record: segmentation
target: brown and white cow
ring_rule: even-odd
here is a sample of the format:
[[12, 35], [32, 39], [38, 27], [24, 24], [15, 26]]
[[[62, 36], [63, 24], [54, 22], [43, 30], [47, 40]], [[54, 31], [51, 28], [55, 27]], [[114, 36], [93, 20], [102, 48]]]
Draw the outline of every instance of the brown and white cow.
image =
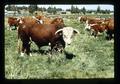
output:
[[106, 31], [107, 35], [107, 39], [112, 39], [113, 38], [114, 30], [114, 19], [108, 19], [106, 20], [100, 24], [96, 23], [94, 24], [90, 24], [90, 29], [92, 33], [92, 35], [94, 35], [96, 37], [99, 31], [100, 33]]
[[[63, 24], [60, 24], [62, 25], [60, 29], [60, 25], [59, 26], [59, 27], [57, 26], [58, 24], [57, 25], [53, 24], [42, 24], [38, 25], [40, 24], [35, 24], [34, 26], [27, 28], [29, 27], [23, 28], [19, 28], [18, 31], [18, 37], [20, 41], [20, 38], [23, 44], [22, 45], [22, 49], [21, 56], [25, 55], [24, 54], [25, 51], [29, 56], [30, 52], [30, 40], [34, 41], [39, 48], [43, 46], [48, 45], [50, 43], [51, 48], [51, 52], [52, 50], [55, 46], [56, 44], [60, 42], [64, 47], [63, 48], [65, 47], [65, 44], [70, 44], [71, 42], [71, 38], [73, 35], [73, 33], [79, 33], [78, 31], [70, 27], [66, 27], [62, 29], [61, 29], [63, 26]], [[61, 35], [60, 33], [61, 31]]]
[[8, 26], [9, 24], [8, 30], [12, 30], [11, 27], [16, 27], [13, 29], [17, 29], [18, 24], [20, 20], [18, 18], [14, 17], [8, 17]]
[[84, 23], [88, 20], [92, 19], [96, 19], [96, 17], [91, 16], [87, 16], [85, 15], [83, 16], [79, 16], [78, 19], [81, 23]]
[[[27, 52], [27, 54], [30, 54], [28, 53], [29, 52], [29, 47], [28, 46], [31, 40], [34, 41], [40, 47], [40, 46], [43, 46], [45, 44], [45, 45], [48, 45], [48, 43], [52, 42], [51, 47], [53, 47], [55, 44], [53, 44], [53, 37], [55, 37], [55, 31], [57, 31], [59, 29], [64, 27], [64, 23], [63, 20], [57, 20], [57, 22], [55, 22], [56, 21], [56, 19], [55, 20], [53, 20], [54, 22], [53, 22], [54, 24], [38, 24], [34, 18], [22, 18], [19, 23], [19, 21], [18, 38], [19, 40], [18, 40], [18, 48], [20, 50], [19, 42], [21, 38], [21, 40], [23, 44], [22, 49], [23, 52], [25, 52], [25, 50], [28, 50], [26, 51]], [[38, 38], [39, 40], [38, 42], [36, 42], [35, 38]], [[42, 43], [40, 45], [38, 44], [39, 41]], [[58, 37], [54, 39], [54, 41], [55, 41], [55, 39], [57, 39]], [[54, 42], [54, 43], [56, 43], [56, 42]], [[35, 35], [35, 37], [34, 36]], [[36, 36], [38, 36], [36, 37]], [[34, 20], [33, 19], [34, 19]], [[37, 31], [36, 31], [37, 30]], [[45, 41], [45, 42], [44, 42]]]
[[90, 25], [93, 24], [99, 24], [103, 23], [105, 19], [97, 18], [91, 18], [93, 19], [88, 19], [85, 24], [85, 30], [90, 30]]

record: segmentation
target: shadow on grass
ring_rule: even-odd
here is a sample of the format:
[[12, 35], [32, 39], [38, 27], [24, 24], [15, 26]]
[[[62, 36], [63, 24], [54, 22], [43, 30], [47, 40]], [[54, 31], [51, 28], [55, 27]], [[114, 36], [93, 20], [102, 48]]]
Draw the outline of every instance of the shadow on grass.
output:
[[65, 51], [64, 52], [64, 53], [66, 57], [66, 59], [74, 59], [72, 58], [77, 56], [72, 53]]
[[35, 49], [31, 50], [31, 53], [36, 53], [46, 55], [51, 52], [49, 51], [51, 50], [33, 50]]

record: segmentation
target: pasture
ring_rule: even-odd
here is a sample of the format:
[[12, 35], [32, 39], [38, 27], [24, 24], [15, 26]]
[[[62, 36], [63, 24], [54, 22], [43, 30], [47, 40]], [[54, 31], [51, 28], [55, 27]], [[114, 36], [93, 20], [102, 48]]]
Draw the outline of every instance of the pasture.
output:
[[[32, 43], [31, 47], [32, 55], [34, 56], [29, 56], [25, 55], [24, 57], [20, 57], [20, 56], [17, 52], [17, 31], [15, 30], [11, 31], [7, 30], [7, 18], [5, 18], [5, 63], [5, 78], [8, 79], [62, 79], [73, 79], [93, 78], [114, 78], [114, 40], [109, 41], [105, 39], [105, 34], [102, 34], [95, 38], [89, 34], [89, 32], [84, 30], [84, 24], [79, 22], [77, 19], [77, 17], [74, 17], [70, 18], [64, 18], [64, 23], [68, 26], [70, 26], [79, 30], [80, 34], [81, 35], [76, 35], [71, 45], [65, 48], [66, 51], [74, 55], [75, 56], [70, 56], [66, 55], [63, 53], [54, 53], [52, 56], [51, 62], [50, 64], [48, 58], [49, 54], [43, 54], [39, 52], [37, 46], [33, 43]], [[45, 46], [41, 48], [43, 49], [46, 50], [50, 47]], [[108, 16], [103, 15], [101, 16], [104, 17], [110, 17], [107, 15]]]

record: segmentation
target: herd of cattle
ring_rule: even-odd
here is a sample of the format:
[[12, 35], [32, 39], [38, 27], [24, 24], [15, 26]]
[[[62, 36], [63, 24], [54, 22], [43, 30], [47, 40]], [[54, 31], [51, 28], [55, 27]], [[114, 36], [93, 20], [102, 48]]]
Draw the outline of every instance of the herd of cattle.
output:
[[[30, 50], [30, 46], [33, 40], [33, 42], [37, 45], [39, 49], [43, 46], [47, 46], [46, 45], [51, 47], [51, 54], [54, 51], [63, 52], [65, 47], [66, 46], [70, 44], [71, 44], [72, 38], [77, 34], [79, 34], [79, 31], [76, 29], [71, 27], [67, 27], [64, 22], [63, 18], [59, 17], [54, 18], [50, 18], [40, 15], [36, 15], [38, 16], [28, 17], [21, 17], [17, 18], [13, 17], [8, 17], [8, 21], [9, 27], [8, 27], [11, 31], [11, 27], [14, 26], [16, 30], [17, 28], [18, 34], [18, 53], [21, 53], [21, 56], [24, 56], [24, 53], [31, 56]], [[98, 34], [98, 32], [103, 32], [105, 31], [107, 35], [107, 39], [111, 39], [113, 38], [114, 30], [114, 18], [108, 18], [102, 19], [104, 18], [99, 18], [87, 16], [80, 16], [78, 18], [80, 22], [85, 24], [85, 30], [89, 30], [92, 36], [93, 34], [96, 37]]]
[[85, 24], [85, 30], [87, 30], [91, 32], [91, 35], [94, 35], [96, 37], [98, 34], [99, 31], [100, 33], [105, 31], [107, 35], [106, 38], [110, 40], [113, 38], [114, 30], [114, 18], [103, 18], [91, 17], [85, 16], [81, 16], [77, 18], [81, 21], [80, 22], [86, 23]]

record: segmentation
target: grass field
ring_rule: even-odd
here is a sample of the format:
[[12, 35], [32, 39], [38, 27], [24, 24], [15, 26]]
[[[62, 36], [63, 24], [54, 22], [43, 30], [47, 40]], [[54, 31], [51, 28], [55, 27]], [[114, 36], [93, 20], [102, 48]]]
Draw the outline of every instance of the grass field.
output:
[[[66, 79], [79, 78], [77, 79], [88, 78], [114, 78], [114, 40], [108, 41], [105, 38], [104, 34], [101, 35], [97, 38], [92, 37], [88, 32], [84, 30], [84, 24], [82, 24], [75, 18], [69, 19], [65, 18], [64, 21], [64, 23], [68, 26], [70, 26], [79, 30], [80, 34], [81, 35], [77, 35], [73, 40], [72, 44], [68, 47], [66, 47], [66, 51], [75, 55], [76, 56], [71, 59], [68, 59], [64, 53], [57, 53], [52, 56], [52, 61], [50, 64], [48, 61], [48, 54], [42, 54], [36, 51], [38, 50], [37, 46], [33, 43], [32, 42], [31, 49], [33, 57], [32, 55], [32, 57], [25, 55], [24, 57], [20, 57], [20, 56], [17, 52], [17, 32], [16, 30], [10, 31], [7, 30], [7, 23], [5, 18], [5, 78], [10, 79], [58, 79], [62, 78]], [[43, 49], [47, 49], [46, 45]]]

